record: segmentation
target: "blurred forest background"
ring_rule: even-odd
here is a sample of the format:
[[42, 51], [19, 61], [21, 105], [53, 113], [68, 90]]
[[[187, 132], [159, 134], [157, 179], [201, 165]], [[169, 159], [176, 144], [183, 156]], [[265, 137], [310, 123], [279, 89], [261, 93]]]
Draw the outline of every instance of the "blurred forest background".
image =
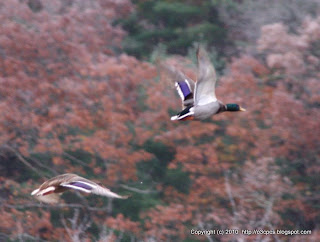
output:
[[[319, 181], [320, 161], [320, 2], [316, 0], [303, 1], [299, 0], [220, 0], [205, 1], [197, 0], [88, 0], [0, 0], [0, 133], [0, 241], [269, 241], [320, 241]], [[181, 105], [172, 80], [157, 64], [160, 59], [164, 65], [176, 67], [195, 80], [196, 66], [196, 48], [199, 43], [204, 44], [219, 74], [217, 97], [226, 102], [236, 102], [248, 110], [244, 113], [224, 113], [204, 122], [171, 122], [169, 116], [179, 111]], [[68, 171], [102, 183], [117, 193], [133, 195], [128, 200], [114, 200], [93, 195], [89, 196], [74, 192], [64, 194], [59, 205], [44, 205], [35, 200], [29, 193], [49, 178]], [[201, 236], [190, 235], [190, 229], [260, 229], [313, 230], [310, 236], [223, 235]]]

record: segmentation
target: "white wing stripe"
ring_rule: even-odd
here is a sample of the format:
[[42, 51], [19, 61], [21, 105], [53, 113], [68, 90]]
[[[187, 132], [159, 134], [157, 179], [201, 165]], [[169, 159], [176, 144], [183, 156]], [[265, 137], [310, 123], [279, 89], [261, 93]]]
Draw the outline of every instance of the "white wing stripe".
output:
[[41, 190], [41, 191], [36, 193], [36, 191], [35, 193], [36, 189], [33, 193], [37, 195], [37, 196], [41, 196], [48, 192], [53, 191], [56, 189], [54, 186], [50, 186], [50, 187], [45, 188], [47, 189]]
[[80, 187], [68, 184], [64, 184], [62, 185], [61, 183], [61, 186], [66, 187], [77, 190], [82, 191], [87, 193], [91, 193], [93, 191], [85, 189]]
[[76, 181], [76, 182], [85, 184], [92, 187], [93, 188], [95, 188], [99, 185], [96, 185], [82, 181]]
[[34, 190], [31, 194], [31, 195], [35, 195], [39, 190], [40, 189], [38, 189]]
[[182, 119], [188, 116], [190, 116], [194, 115], [194, 112], [188, 112], [188, 113], [178, 117], [177, 119], [181, 120]]
[[189, 81], [187, 79], [183, 80], [185, 81], [191, 91], [192, 91], [190, 85]]

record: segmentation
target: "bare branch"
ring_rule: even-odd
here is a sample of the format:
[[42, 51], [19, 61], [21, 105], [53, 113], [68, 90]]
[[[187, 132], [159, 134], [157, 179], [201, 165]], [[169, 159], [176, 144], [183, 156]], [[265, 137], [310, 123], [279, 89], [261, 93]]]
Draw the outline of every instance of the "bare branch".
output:
[[[198, 227], [202, 230], [206, 229], [204, 227], [204, 226], [202, 222], [198, 222]], [[206, 232], [205, 235], [208, 240], [208, 241], [213, 242], [214, 241]]]
[[82, 165], [82, 166], [89, 167], [91, 167], [89, 165], [73, 156], [68, 153], [64, 151], [63, 150], [63, 154], [73, 161], [74, 161]]
[[275, 198], [273, 197], [271, 197], [266, 208], [265, 209], [265, 213], [262, 219], [257, 224], [257, 226], [261, 226], [262, 227], [267, 226], [265, 225], [269, 222], [269, 218], [272, 212], [272, 210]]
[[230, 184], [229, 177], [228, 175], [229, 171], [225, 171], [227, 172], [224, 172], [225, 179], [225, 183], [226, 191], [228, 195], [228, 197], [232, 207], [232, 212], [234, 216], [234, 223], [237, 224], [237, 219], [238, 215], [236, 205], [234, 198], [232, 194], [232, 192]]
[[108, 229], [104, 226], [103, 226], [100, 233], [99, 238], [100, 238], [99, 241], [105, 241], [107, 242], [111, 240], [109, 239], [113, 236], [114, 232], [113, 232], [114, 230], [110, 228], [111, 229]]
[[90, 211], [107, 211], [107, 207], [101, 207], [101, 208], [85, 206], [80, 204], [54, 204], [48, 205], [50, 204], [34, 203], [30, 203], [28, 204], [19, 204], [15, 205], [5, 204], [2, 205], [3, 207], [19, 209], [32, 208], [32, 207], [45, 208], [81, 208], [86, 209]]
[[41, 174], [40, 170], [37, 169], [33, 166], [15, 149], [8, 145], [2, 145], [6, 148], [15, 154], [16, 156], [22, 163], [35, 172], [39, 174], [40, 172]]
[[124, 184], [119, 185], [123, 188], [127, 189], [127, 190], [142, 194], [145, 194], [158, 193], [157, 191], [148, 189], [149, 190], [143, 190], [136, 188], [128, 186]]
[[71, 229], [69, 227], [66, 222], [63, 215], [61, 215], [61, 221], [71, 240], [75, 242], [79, 242], [83, 240], [81, 238], [83, 233], [89, 228], [92, 223], [89, 216], [84, 216], [84, 217], [80, 222], [79, 219], [79, 213], [80, 215], [79, 209], [76, 209], [75, 208], [73, 217], [68, 219], [70, 221]]

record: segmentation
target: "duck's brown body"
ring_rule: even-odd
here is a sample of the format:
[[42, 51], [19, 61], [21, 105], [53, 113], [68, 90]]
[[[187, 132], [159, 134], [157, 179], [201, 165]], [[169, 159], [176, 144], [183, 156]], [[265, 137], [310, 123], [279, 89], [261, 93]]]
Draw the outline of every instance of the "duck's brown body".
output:
[[81, 191], [87, 193], [91, 193], [99, 195], [104, 196], [123, 199], [127, 198], [127, 196], [121, 196], [98, 184], [75, 174], [67, 173], [52, 178], [45, 182], [37, 189], [30, 194], [33, 195], [39, 200], [43, 202], [50, 203], [57, 203], [59, 198], [58, 194], [66, 191], [71, 189]]

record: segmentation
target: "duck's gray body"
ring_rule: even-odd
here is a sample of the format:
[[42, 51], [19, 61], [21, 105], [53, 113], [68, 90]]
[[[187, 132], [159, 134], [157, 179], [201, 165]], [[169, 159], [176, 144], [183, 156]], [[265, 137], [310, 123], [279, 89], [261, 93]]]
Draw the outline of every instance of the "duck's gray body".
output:
[[199, 120], [203, 120], [209, 118], [213, 115], [225, 111], [225, 105], [220, 101], [216, 101], [218, 102], [213, 102], [203, 105], [194, 106], [194, 118]]

